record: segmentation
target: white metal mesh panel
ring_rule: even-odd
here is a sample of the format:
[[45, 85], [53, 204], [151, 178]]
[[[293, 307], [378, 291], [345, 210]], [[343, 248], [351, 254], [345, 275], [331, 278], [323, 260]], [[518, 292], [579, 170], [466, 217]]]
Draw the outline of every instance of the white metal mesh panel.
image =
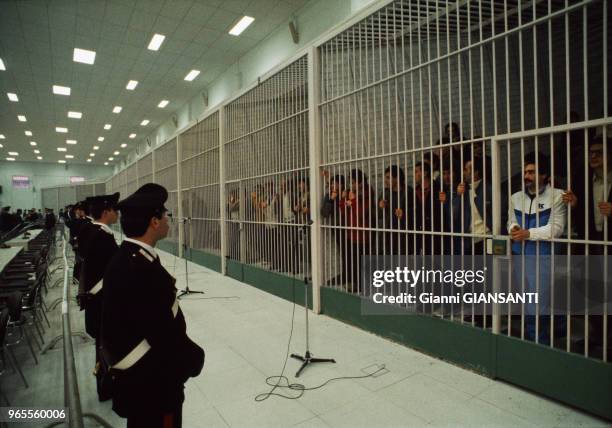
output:
[[221, 246], [220, 225], [219, 188], [219, 116], [218, 111], [180, 135], [181, 183], [182, 216], [190, 219], [185, 226], [185, 238], [190, 248], [200, 249], [219, 255]]
[[94, 196], [94, 185], [92, 184], [80, 184], [82, 185], [78, 185], [74, 186], [76, 191], [76, 200], [78, 201], [82, 201], [86, 199], [87, 197]]
[[309, 235], [299, 226], [305, 223], [309, 216], [308, 161], [308, 104], [307, 57], [302, 57], [229, 104], [225, 110], [225, 162], [227, 206], [227, 244], [229, 258], [288, 274], [308, 274], [309, 268], [306, 255], [309, 250]]
[[138, 181], [138, 188], [145, 184], [152, 182], [153, 174], [153, 163], [152, 154], [148, 154], [142, 158], [137, 161]]
[[[46, 189], [42, 189], [41, 194], [42, 208], [52, 208], [57, 213], [60, 207], [59, 202], [59, 192], [58, 188], [50, 188]], [[65, 206], [61, 206], [62, 209]]]
[[[175, 138], [155, 150], [154, 164], [155, 172], [155, 182], [165, 187], [169, 193], [168, 200], [165, 206], [175, 218], [178, 214], [177, 181], [177, 140]], [[173, 220], [170, 224], [170, 228], [167, 239], [174, 241], [178, 241], [178, 222]]]
[[[362, 255], [485, 254], [486, 239], [511, 233], [505, 228], [513, 201], [511, 195], [524, 190], [524, 155], [535, 151], [551, 157], [549, 184], [557, 189], [578, 188], [583, 196], [591, 195], [587, 143], [595, 141], [597, 132], [607, 139], [604, 125], [610, 124], [607, 61], [609, 51], [606, 21], [610, 13], [606, 3], [491, 1], [456, 2], [394, 1], [319, 47], [322, 174], [326, 177], [323, 191], [329, 212], [324, 217], [322, 248], [324, 278], [334, 278], [328, 285], [358, 293], [369, 293], [358, 274]], [[605, 360], [609, 341], [606, 335], [607, 318], [573, 320], [569, 313], [562, 317], [502, 319], [497, 331], [568, 350], [585, 339], [584, 354], [595, 345], [597, 355]], [[423, 305], [416, 310], [490, 329], [497, 319], [488, 314], [476, 316], [475, 306], [439, 306]], [[558, 251], [570, 254], [572, 242], [589, 242], [567, 209], [562, 230], [546, 240], [559, 242]], [[607, 254], [607, 216], [596, 248]], [[539, 245], [535, 249], [536, 258], [547, 254]], [[475, 225], [472, 215], [476, 209], [482, 222]], [[589, 341], [589, 332], [595, 328], [597, 339]], [[473, 209], [468, 194], [478, 201]]]
[[62, 187], [58, 188], [58, 198], [60, 207], [64, 207], [70, 204], [73, 204], [77, 202], [76, 193], [76, 188], [72, 186], [68, 187]]

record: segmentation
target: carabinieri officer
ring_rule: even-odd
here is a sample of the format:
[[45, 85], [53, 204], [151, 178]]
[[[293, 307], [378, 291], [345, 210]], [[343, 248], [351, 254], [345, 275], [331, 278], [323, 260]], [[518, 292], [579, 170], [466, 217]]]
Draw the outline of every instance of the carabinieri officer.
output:
[[102, 291], [103, 277], [107, 267], [118, 249], [113, 233], [109, 226], [117, 222], [118, 216], [116, 208], [119, 198], [119, 192], [111, 195], [96, 196], [87, 198], [85, 202], [88, 206], [90, 214], [93, 220], [88, 224], [84, 224], [79, 233], [79, 253], [83, 261], [80, 274], [79, 289], [79, 301], [81, 308], [85, 310], [85, 328], [88, 334], [94, 338], [96, 343], [96, 357], [94, 373], [97, 379], [97, 389], [100, 402], [110, 399], [110, 391], [103, 387], [101, 380], [107, 369], [101, 360], [99, 352], [99, 336], [102, 312], [103, 290]]
[[164, 269], [154, 248], [157, 242], [166, 237], [169, 227], [164, 204], [169, 196], [166, 189], [156, 184], [148, 183], [117, 205], [121, 213], [121, 226], [126, 237], [106, 271], [103, 283], [104, 294], [102, 324], [102, 346], [111, 368], [113, 409], [119, 416], [127, 418], [127, 428], [142, 427], [152, 428], [171, 427], [176, 428], [181, 426], [184, 385], [188, 378], [198, 376], [204, 364], [204, 351], [187, 337], [185, 320], [176, 297], [175, 279]]

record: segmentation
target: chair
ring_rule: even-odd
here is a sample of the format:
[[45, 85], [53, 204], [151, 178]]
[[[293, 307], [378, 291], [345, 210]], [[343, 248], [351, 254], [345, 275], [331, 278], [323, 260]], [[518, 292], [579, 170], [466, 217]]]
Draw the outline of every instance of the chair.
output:
[[0, 357], [2, 360], [2, 370], [0, 374], [3, 373], [6, 368], [7, 362], [12, 366], [13, 370], [18, 372], [26, 388], [30, 387], [29, 386], [21, 369], [16, 358], [15, 357], [11, 348], [7, 346], [5, 342], [7, 333], [7, 327], [9, 320], [9, 309], [5, 307], [0, 313]]
[[[27, 318], [22, 312], [22, 293], [18, 292], [15, 292], [5, 297], [7, 307], [9, 310], [9, 318], [7, 336], [7, 346], [16, 346], [24, 340], [29, 348], [36, 364], [38, 364], [37, 358], [31, 343], [29, 333], [23, 326], [27, 326]], [[19, 338], [12, 332], [16, 330], [19, 330]]]

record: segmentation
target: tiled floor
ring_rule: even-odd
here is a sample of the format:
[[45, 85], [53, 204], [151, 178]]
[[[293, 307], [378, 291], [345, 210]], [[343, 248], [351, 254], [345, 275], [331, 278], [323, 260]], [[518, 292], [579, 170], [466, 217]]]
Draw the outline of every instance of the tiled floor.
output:
[[[184, 427], [327, 427], [496, 426], [597, 427], [610, 425], [606, 422], [509, 385], [494, 381], [388, 341], [324, 316], [310, 316], [311, 349], [316, 356], [336, 358], [338, 364], [324, 364], [308, 368], [298, 381], [308, 387], [316, 386], [334, 377], [362, 375], [384, 365], [387, 370], [375, 378], [340, 380], [332, 382], [320, 389], [305, 392], [301, 399], [291, 400], [273, 396], [262, 402], [256, 402], [254, 397], [271, 389], [265, 382], [267, 377], [279, 374], [284, 364], [294, 307], [291, 303], [197, 265], [189, 264], [190, 288], [207, 292], [181, 300], [191, 338], [205, 348], [207, 357], [203, 373], [186, 384], [186, 400], [184, 406]], [[15, 374], [4, 374], [2, 386], [14, 406], [61, 406], [63, 401], [63, 373], [61, 346], [41, 357], [37, 367], [24, 349], [18, 353], [32, 387], [25, 389]], [[74, 341], [83, 411], [96, 412], [115, 426], [124, 426], [125, 422], [112, 413], [109, 403], [97, 403], [91, 367], [93, 360], [93, 344]], [[303, 353], [305, 324], [303, 308], [296, 307], [293, 337], [289, 352]], [[183, 261], [161, 251], [163, 264], [177, 277], [177, 286], [183, 289], [185, 276]], [[284, 373], [295, 383], [293, 375], [299, 366], [297, 361], [289, 359]], [[83, 315], [75, 308], [73, 312], [73, 329], [82, 330]], [[59, 309], [52, 317], [54, 331], [59, 331]], [[294, 396], [298, 391], [276, 390]], [[53, 290], [47, 299], [59, 294], [59, 290]]]

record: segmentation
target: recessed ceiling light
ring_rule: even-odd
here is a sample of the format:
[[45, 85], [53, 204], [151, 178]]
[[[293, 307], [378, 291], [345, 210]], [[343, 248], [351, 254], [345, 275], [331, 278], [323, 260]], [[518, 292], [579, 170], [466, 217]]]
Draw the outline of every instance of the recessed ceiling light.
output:
[[145, 126], [149, 124], [149, 120], [146, 119], [144, 120], [140, 123], [141, 126]]
[[82, 117], [82, 113], [80, 112], [73, 111], [69, 111], [68, 113], [68, 117], [70, 118], [81, 119]]
[[104, 137], [99, 136], [97, 140], [100, 142], [104, 141]]
[[94, 64], [96, 55], [96, 52], [94, 51], [87, 50], [83, 49], [75, 48], [73, 54], [73, 61], [88, 64]]
[[41, 152], [37, 149], [36, 148], [33, 152], [36, 154], [39, 154]]
[[91, 162], [91, 159], [87, 159], [86, 162]]
[[15, 159], [11, 157], [7, 157], [6, 160], [9, 161], [15, 161]]
[[2, 134], [0, 134], [0, 139], [5, 139], [5, 136]]
[[63, 95], [69, 96], [71, 93], [71, 88], [57, 85], [53, 85], [52, 89], [54, 94]]
[[0, 70], [6, 70], [3, 60], [0, 57]]
[[127, 83], [126, 88], [126, 89], [130, 90], [134, 90], [138, 84], [138, 81], [132, 80], [131, 80]]
[[107, 166], [108, 164], [108, 162], [104, 162], [104, 165]]
[[18, 120], [21, 122], [26, 122], [27, 120], [25, 116], [23, 115], [18, 115]]
[[136, 134], [134, 133], [130, 134], [129, 137], [130, 139], [134, 139], [136, 136]]
[[65, 152], [68, 150], [64, 147], [59, 147], [58, 146], [57, 151], [61, 152]]
[[117, 114], [121, 112], [122, 111], [122, 107], [120, 106], [115, 106], [112, 111], [113, 113]]
[[116, 151], [112, 154], [117, 155], [121, 154], [120, 153], [119, 151]]
[[9, 152], [7, 153], [11, 156], [17, 156], [20, 154], [17, 152]]
[[37, 143], [33, 141], [31, 141], [30, 144], [32, 146], [37, 146]]
[[159, 50], [159, 49], [165, 38], [165, 36], [160, 34], [155, 34], [152, 38], [148, 46], [148, 49], [151, 50], [155, 51]]
[[107, 130], [111, 129], [112, 125], [110, 124], [105, 124], [104, 127], [105, 130]]
[[61, 133], [67, 133], [68, 131], [68, 129], [64, 127], [57, 127], [55, 128], [56, 132]]
[[7, 93], [8, 99], [13, 102], [18, 102], [18, 96], [14, 93]]
[[70, 155], [69, 154], [65, 155], [65, 158], [69, 159], [73, 159], [74, 157], [74, 155]]
[[32, 136], [32, 132], [28, 130], [26, 130], [25, 133], [26, 136]]
[[59, 163], [63, 164], [67, 162], [64, 160], [58, 160], [58, 164]]
[[115, 159], [113, 157], [109, 157], [108, 159], [109, 161], [113, 161]]
[[37, 156], [38, 161], [39, 160], [42, 160], [44, 158], [41, 156]]
[[99, 150], [99, 146], [93, 146], [93, 150]]
[[76, 145], [77, 144], [77, 140], [69, 139], [67, 139], [66, 142], [66, 144], [72, 145]]
[[159, 108], [164, 108], [168, 105], [169, 101], [167, 100], [162, 100], [158, 105]]
[[189, 81], [193, 81], [200, 73], [200, 71], [198, 70], [192, 70], [185, 76], [184, 80]]
[[95, 153], [90, 153], [89, 155], [90, 157], [94, 157], [95, 155]]
[[244, 16], [229, 32], [229, 34], [236, 36], [240, 35], [254, 20], [254, 18], [249, 16]]
[[3, 146], [4, 145], [0, 144], [0, 148], [3, 148]]
[[128, 144], [124, 143], [123, 144], [122, 143], [120, 147], [123, 148], [127, 147], [127, 145]]

